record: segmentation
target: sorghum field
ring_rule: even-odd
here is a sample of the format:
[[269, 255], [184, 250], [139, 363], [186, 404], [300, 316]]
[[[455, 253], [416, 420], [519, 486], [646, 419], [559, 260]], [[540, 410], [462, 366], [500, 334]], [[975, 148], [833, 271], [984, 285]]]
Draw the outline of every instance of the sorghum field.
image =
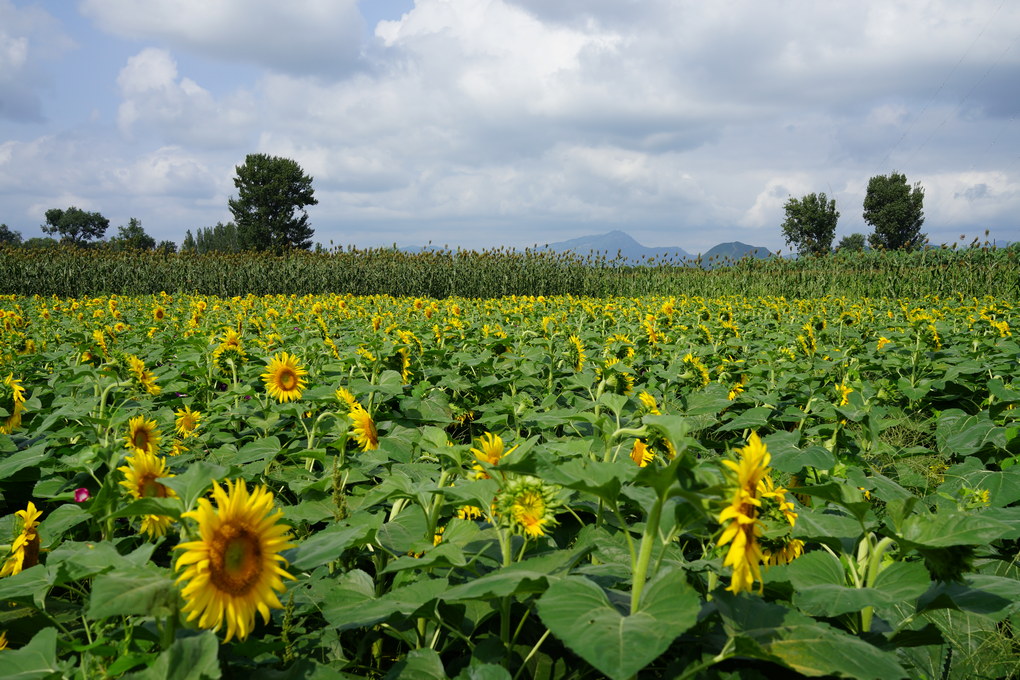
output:
[[[25, 295], [29, 265], [0, 257], [10, 295], [0, 295], [0, 663], [3, 677], [248, 678], [614, 678], [995, 678], [1020, 676], [1020, 351], [1015, 290], [995, 297], [971, 294], [781, 297], [760, 293], [701, 295], [697, 289], [622, 295], [270, 295], [59, 291]], [[812, 285], [816, 278], [791, 274], [786, 285]]]

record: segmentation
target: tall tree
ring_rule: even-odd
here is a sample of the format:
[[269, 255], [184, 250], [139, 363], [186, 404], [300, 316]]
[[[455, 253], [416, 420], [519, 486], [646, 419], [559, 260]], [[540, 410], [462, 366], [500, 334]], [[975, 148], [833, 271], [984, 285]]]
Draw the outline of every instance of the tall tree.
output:
[[11, 230], [6, 224], [0, 224], [0, 245], [19, 246], [22, 242], [22, 236], [19, 232]]
[[139, 219], [133, 217], [129, 219], [129, 225], [118, 227], [118, 235], [110, 240], [110, 246], [118, 250], [136, 249], [139, 250], [150, 250], [155, 248], [156, 242], [154, 238], [146, 233]]
[[865, 222], [874, 227], [874, 231], [868, 239], [871, 246], [888, 250], [906, 249], [911, 250], [919, 247], [926, 241], [926, 235], [919, 231], [924, 221], [923, 205], [924, 191], [919, 182], [910, 188], [904, 175], [895, 171], [888, 176], [880, 175], [872, 177], [869, 182], [863, 206]]
[[822, 255], [830, 251], [839, 215], [834, 199], [828, 199], [825, 193], [810, 193], [799, 199], [789, 198], [784, 207], [786, 216], [782, 229], [787, 244], [796, 247], [800, 255]]
[[856, 252], [864, 250], [866, 244], [865, 235], [860, 233], [852, 233], [843, 237], [837, 245], [837, 250], [843, 250]]
[[109, 220], [97, 212], [88, 212], [73, 206], [65, 210], [55, 208], [45, 211], [46, 223], [41, 226], [43, 232], [51, 235], [60, 234], [61, 242], [79, 246], [85, 245], [94, 239], [101, 239], [109, 225]]
[[238, 190], [238, 197], [229, 199], [229, 207], [236, 223], [241, 245], [243, 249], [280, 251], [291, 248], [309, 249], [314, 231], [309, 225], [305, 207], [319, 203], [314, 197], [311, 177], [305, 174], [298, 164], [290, 159], [260, 154], [249, 154], [242, 165], [236, 166], [235, 186]]

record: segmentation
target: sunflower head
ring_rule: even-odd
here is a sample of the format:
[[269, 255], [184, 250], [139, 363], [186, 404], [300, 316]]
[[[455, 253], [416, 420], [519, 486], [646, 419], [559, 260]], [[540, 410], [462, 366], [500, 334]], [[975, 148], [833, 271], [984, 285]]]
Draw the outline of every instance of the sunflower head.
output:
[[511, 530], [530, 538], [538, 538], [546, 535], [547, 530], [556, 525], [556, 513], [562, 504], [558, 497], [559, 488], [548, 484], [535, 477], [525, 476], [508, 482], [496, 501], [496, 514]]
[[654, 452], [649, 449], [645, 442], [640, 439], [635, 439], [634, 443], [630, 452], [630, 458], [640, 467], [646, 467], [654, 458]]
[[128, 425], [128, 432], [125, 438], [125, 447], [136, 453], [146, 453], [154, 456], [158, 450], [161, 440], [161, 434], [155, 420], [146, 420], [144, 416], [137, 416], [130, 419]]
[[[177, 493], [157, 480], [174, 476], [166, 470], [165, 459], [146, 451], [136, 451], [133, 455], [125, 458], [128, 465], [117, 468], [126, 477], [120, 483], [131, 497], [137, 499], [154, 497], [159, 498], [177, 498]], [[144, 515], [141, 527], [142, 532], [156, 538], [164, 535], [172, 522], [170, 517], [158, 515]]]
[[485, 463], [491, 466], [497, 465], [502, 458], [515, 450], [519, 446], [517, 445], [506, 451], [505, 446], [501, 437], [491, 432], [486, 432], [477, 440], [477, 448], [472, 448], [471, 451], [478, 462], [474, 466], [477, 478], [488, 478], [488, 475], [481, 463]]
[[377, 428], [371, 415], [359, 404], [349, 410], [348, 416], [352, 422], [352, 428], [350, 433], [355, 439], [359, 445], [362, 451], [374, 450], [378, 449], [379, 443]]
[[568, 357], [575, 371], [582, 371], [586, 358], [585, 348], [583, 343], [577, 335], [570, 335], [568, 339]]
[[303, 390], [307, 384], [304, 378], [309, 372], [300, 366], [297, 356], [281, 352], [272, 357], [262, 377], [268, 393], [279, 402], [283, 403], [299, 399]]
[[183, 408], [175, 411], [176, 418], [175, 427], [175, 431], [183, 438], [197, 436], [197, 429], [203, 414], [199, 411], [192, 411], [188, 405]]
[[21, 527], [20, 531], [11, 544], [10, 552], [0, 568], [0, 577], [18, 574], [25, 569], [37, 565], [40, 546], [40, 540], [36, 530], [39, 525], [38, 520], [42, 513], [36, 509], [34, 503], [30, 501], [25, 510], [19, 510], [15, 514], [21, 521]]
[[25, 397], [25, 389], [19, 380], [15, 378], [10, 374], [0, 382], [0, 408], [7, 413], [0, 412], [0, 434], [10, 434], [21, 425], [21, 415], [24, 409]]
[[271, 608], [283, 608], [277, 595], [284, 590], [283, 578], [293, 578], [286, 570], [287, 562], [279, 553], [293, 546], [288, 527], [281, 523], [282, 511], [273, 511], [273, 494], [261, 485], [249, 492], [243, 480], [227, 481], [225, 489], [215, 482], [212, 492], [216, 507], [206, 498], [199, 499], [197, 509], [181, 515], [198, 523], [198, 539], [180, 544], [174, 549], [183, 551], [176, 563], [177, 583], [184, 583], [181, 592], [186, 604], [182, 610], [190, 621], [197, 619], [200, 627], [217, 631], [227, 624], [226, 642], [235, 637], [243, 640], [254, 628], [256, 611], [268, 623]]

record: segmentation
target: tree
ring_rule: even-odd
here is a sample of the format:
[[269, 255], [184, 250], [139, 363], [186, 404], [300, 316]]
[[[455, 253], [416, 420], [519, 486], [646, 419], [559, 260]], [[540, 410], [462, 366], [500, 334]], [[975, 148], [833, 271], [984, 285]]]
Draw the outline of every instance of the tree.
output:
[[796, 246], [800, 255], [822, 255], [830, 251], [839, 215], [834, 199], [828, 199], [825, 193], [810, 193], [799, 199], [789, 198], [784, 207], [786, 216], [782, 229], [787, 245]]
[[871, 247], [889, 250], [905, 249], [910, 250], [920, 247], [926, 241], [926, 235], [919, 231], [924, 222], [923, 205], [924, 190], [918, 182], [911, 188], [907, 183], [905, 174], [894, 172], [887, 176], [880, 175], [870, 178], [864, 203], [864, 220], [875, 229], [868, 238]]
[[248, 154], [243, 165], [236, 166], [235, 186], [238, 190], [238, 197], [229, 199], [229, 207], [236, 223], [241, 245], [244, 249], [281, 251], [290, 248], [309, 249], [313, 232], [309, 224], [305, 207], [317, 204], [312, 187], [312, 178], [304, 174], [300, 166], [293, 160], [262, 154]]
[[22, 243], [22, 237], [19, 232], [10, 230], [6, 224], [0, 224], [0, 245], [17, 246]]
[[865, 235], [860, 233], [853, 233], [843, 237], [837, 246], [837, 250], [845, 250], [855, 252], [864, 251], [866, 243]]
[[140, 222], [141, 221], [133, 217], [129, 219], [129, 225], [118, 227], [118, 235], [110, 240], [110, 244], [114, 249], [119, 250], [135, 249], [138, 250], [153, 250], [156, 246], [156, 242], [154, 238], [146, 233]]
[[188, 230], [183, 247], [184, 250], [201, 254], [213, 252], [238, 252], [241, 248], [239, 232], [236, 225], [232, 222], [225, 223], [219, 222], [214, 226], [198, 228], [196, 237], [192, 237], [190, 230]]
[[45, 211], [46, 223], [41, 226], [44, 233], [51, 234], [60, 234], [61, 242], [79, 246], [85, 245], [93, 239], [101, 239], [109, 225], [109, 221], [98, 212], [88, 212], [72, 206], [65, 210], [55, 208]]
[[180, 251], [183, 253], [192, 253], [197, 252], [197, 245], [194, 237], [190, 229], [186, 231], [186, 235], [182, 243]]

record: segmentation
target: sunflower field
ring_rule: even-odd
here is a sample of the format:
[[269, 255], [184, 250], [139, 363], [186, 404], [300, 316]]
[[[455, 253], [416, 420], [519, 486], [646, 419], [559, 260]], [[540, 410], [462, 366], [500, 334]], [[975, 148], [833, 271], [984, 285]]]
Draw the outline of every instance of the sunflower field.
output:
[[153, 294], [74, 296], [0, 295], [0, 676], [23, 678], [455, 678], [460, 680], [831, 677], [856, 679], [1020, 677], [1020, 311], [1010, 297], [770, 297], [766, 295], [417, 297], [378, 296]]

